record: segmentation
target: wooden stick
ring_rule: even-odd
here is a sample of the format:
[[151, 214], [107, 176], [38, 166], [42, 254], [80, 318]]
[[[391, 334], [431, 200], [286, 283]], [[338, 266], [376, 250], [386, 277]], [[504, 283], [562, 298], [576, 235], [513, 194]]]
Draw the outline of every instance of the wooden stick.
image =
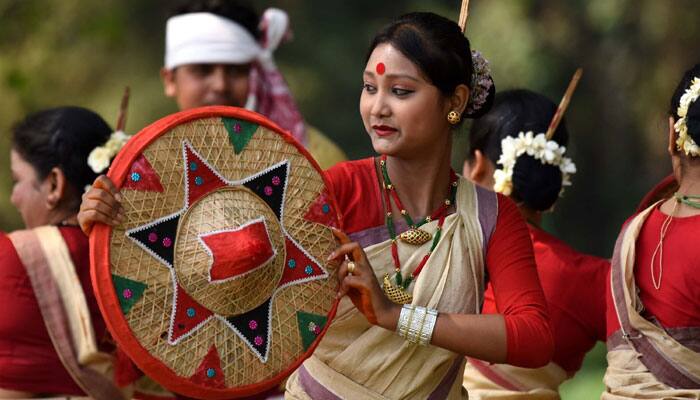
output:
[[458, 24], [461, 29], [463, 34], [466, 30], [466, 25], [468, 16], [468, 12], [469, 0], [462, 0]]
[[551, 121], [546, 134], [546, 139], [550, 141], [554, 134], [569, 104], [571, 98], [581, 77], [583, 72], [582, 68], [578, 68], [574, 74], [564, 95]]
[[126, 86], [124, 92], [121, 102], [120, 106], [120, 110], [117, 121], [116, 127], [116, 131], [123, 131], [125, 127], [127, 118], [127, 112], [129, 101], [130, 94], [130, 90], [129, 86]]

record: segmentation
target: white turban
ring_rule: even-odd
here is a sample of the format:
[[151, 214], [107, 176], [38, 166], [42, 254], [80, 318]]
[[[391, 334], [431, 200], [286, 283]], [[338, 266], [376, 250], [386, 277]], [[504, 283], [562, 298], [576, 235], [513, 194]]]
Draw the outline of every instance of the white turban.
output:
[[174, 16], [167, 21], [166, 30], [165, 68], [170, 69], [187, 64], [214, 64], [218, 63], [233, 64], [247, 64], [256, 60], [262, 55], [263, 50], [252, 34], [239, 24], [228, 19], [211, 13], [199, 12]]

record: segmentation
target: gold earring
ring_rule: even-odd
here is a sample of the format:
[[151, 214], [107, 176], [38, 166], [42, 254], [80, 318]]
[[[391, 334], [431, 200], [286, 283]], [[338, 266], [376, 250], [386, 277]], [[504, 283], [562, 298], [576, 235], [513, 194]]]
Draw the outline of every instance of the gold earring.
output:
[[453, 110], [448, 113], [447, 118], [448, 122], [452, 125], [454, 125], [458, 124], [461, 120], [461, 115], [457, 111]]

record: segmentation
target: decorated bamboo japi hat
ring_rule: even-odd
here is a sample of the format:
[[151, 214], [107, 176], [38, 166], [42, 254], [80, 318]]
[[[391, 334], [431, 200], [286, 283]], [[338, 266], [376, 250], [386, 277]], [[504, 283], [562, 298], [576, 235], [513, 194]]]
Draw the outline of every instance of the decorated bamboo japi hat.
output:
[[292, 137], [261, 115], [232, 107], [207, 107], [177, 113], [157, 121], [130, 139], [114, 161], [108, 175], [121, 190], [124, 222], [117, 227], [96, 226], [91, 236], [93, 283], [109, 330], [117, 342], [142, 371], [172, 391], [196, 398], [227, 398], [250, 395], [275, 386], [311, 354], [336, 310], [336, 269], [324, 260], [337, 247], [331, 228], [339, 225], [334, 199], [318, 165]]

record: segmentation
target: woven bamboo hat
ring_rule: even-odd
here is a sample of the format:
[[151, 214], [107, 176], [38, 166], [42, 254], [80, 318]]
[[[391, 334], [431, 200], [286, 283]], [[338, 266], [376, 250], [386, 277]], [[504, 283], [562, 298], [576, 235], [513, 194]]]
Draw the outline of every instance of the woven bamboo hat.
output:
[[129, 141], [114, 161], [108, 175], [121, 190], [125, 222], [114, 228], [97, 225], [91, 236], [93, 283], [108, 327], [117, 342], [141, 370], [168, 389], [191, 397], [216, 399], [251, 395], [276, 385], [310, 355], [335, 313], [336, 270], [324, 260], [337, 245], [330, 229], [339, 225], [335, 203], [318, 165], [305, 150], [275, 124], [255, 113], [232, 107], [205, 107], [170, 115], [144, 129]]

